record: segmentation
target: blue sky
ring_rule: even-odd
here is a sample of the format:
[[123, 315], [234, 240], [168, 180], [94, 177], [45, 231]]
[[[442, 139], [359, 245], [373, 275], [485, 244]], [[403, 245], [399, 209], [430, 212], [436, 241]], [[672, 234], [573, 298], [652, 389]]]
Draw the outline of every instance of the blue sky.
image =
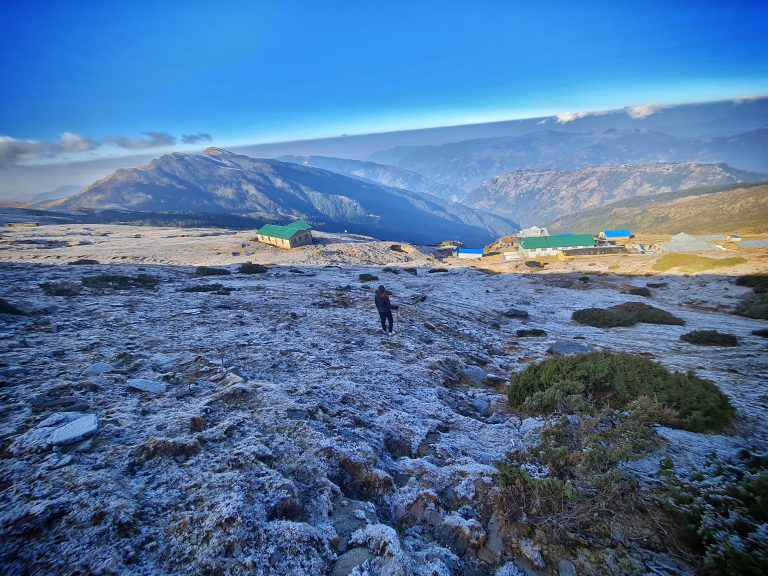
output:
[[4, 3], [0, 20], [0, 162], [47, 161], [60, 155], [96, 155], [126, 151], [194, 147], [213, 143], [221, 146], [529, 117], [587, 110], [605, 110], [640, 104], [671, 104], [768, 94], [768, 12], [765, 2], [673, 2], [520, 2], [316, 1], [232, 2], [162, 1], [45, 2], [11, 0]]

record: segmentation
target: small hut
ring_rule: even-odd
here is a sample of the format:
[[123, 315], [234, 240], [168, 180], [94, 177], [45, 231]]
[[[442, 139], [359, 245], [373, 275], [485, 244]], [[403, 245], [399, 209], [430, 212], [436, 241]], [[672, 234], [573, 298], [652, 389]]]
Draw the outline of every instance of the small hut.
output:
[[268, 224], [259, 229], [256, 234], [259, 242], [268, 244], [285, 249], [291, 249], [300, 246], [312, 244], [311, 226], [303, 220], [299, 220], [290, 224], [284, 226]]

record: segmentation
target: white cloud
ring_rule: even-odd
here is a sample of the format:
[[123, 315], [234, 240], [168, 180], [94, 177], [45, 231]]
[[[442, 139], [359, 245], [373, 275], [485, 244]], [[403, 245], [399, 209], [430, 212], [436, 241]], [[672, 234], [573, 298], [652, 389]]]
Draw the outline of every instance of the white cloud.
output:
[[163, 132], [148, 131], [142, 133], [144, 137], [109, 136], [104, 141], [124, 149], [137, 150], [166, 146], [171, 146], [176, 143], [177, 138], [167, 133]]
[[38, 159], [42, 157], [46, 154], [46, 144], [35, 140], [20, 140], [7, 136], [0, 136], [0, 165], [12, 164], [18, 162], [29, 161]]
[[61, 137], [61, 141], [58, 145], [58, 149], [63, 152], [84, 152], [92, 150], [99, 146], [98, 142], [90, 138], [71, 132], [64, 132]]
[[79, 134], [71, 132], [64, 132], [58, 141], [22, 140], [0, 134], [0, 166], [4, 166], [49, 158], [55, 158], [64, 154], [73, 154], [88, 152], [96, 149], [105, 144], [110, 144], [128, 150], [143, 150], [153, 148], [173, 146], [178, 142], [189, 144], [212, 140], [212, 135], [202, 132], [191, 134], [185, 134], [178, 138], [165, 132], [147, 131], [140, 137], [112, 136], [98, 140]]
[[556, 122], [562, 124], [574, 121], [595, 114], [591, 112], [565, 112], [567, 113], [562, 113], [555, 116]]
[[192, 144], [204, 141], [212, 141], [212, 136], [207, 133], [199, 132], [192, 134], [182, 134], [181, 139], [182, 143], [187, 144]]
[[630, 118], [637, 120], [638, 119], [643, 119], [654, 114], [655, 114], [663, 109], [663, 107], [656, 105], [647, 104], [641, 105], [632, 106], [625, 108], [626, 111]]

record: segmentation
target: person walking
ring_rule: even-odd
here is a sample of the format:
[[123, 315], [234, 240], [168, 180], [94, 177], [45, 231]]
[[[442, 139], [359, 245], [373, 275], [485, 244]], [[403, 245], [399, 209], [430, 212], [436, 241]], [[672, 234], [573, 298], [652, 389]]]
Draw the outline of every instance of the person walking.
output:
[[383, 285], [380, 285], [377, 290], [375, 296], [375, 304], [379, 314], [382, 328], [385, 333], [391, 334], [393, 330], [393, 322], [392, 307], [388, 293]]

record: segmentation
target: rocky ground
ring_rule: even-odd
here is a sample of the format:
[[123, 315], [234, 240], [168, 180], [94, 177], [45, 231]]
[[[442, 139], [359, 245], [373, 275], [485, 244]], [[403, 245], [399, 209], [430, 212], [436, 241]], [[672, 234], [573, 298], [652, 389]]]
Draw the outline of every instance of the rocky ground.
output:
[[[750, 334], [766, 324], [729, 313], [749, 289], [735, 286], [729, 277], [715, 275], [642, 277], [528, 273], [494, 274], [455, 263], [445, 266], [430, 251], [346, 236], [319, 235], [317, 245], [288, 253], [250, 242], [246, 233], [109, 226], [4, 229], [0, 238], [0, 296], [25, 314], [0, 314], [0, 565], [4, 574], [497, 574], [600, 573], [585, 557], [543, 557], [535, 542], [506, 540], [487, 501], [495, 489], [495, 463], [509, 450], [536, 442], [543, 420], [517, 416], [508, 409], [503, 386], [511, 373], [545, 357], [550, 348], [616, 350], [645, 354], [676, 370], [692, 369], [716, 382], [732, 400], [741, 418], [725, 435], [703, 435], [660, 429], [667, 442], [663, 450], [684, 467], [714, 451], [728, 455], [745, 446], [768, 446], [766, 340]], [[581, 326], [570, 320], [574, 309], [615, 304], [640, 299], [684, 318], [686, 326], [639, 326], [606, 330]], [[372, 290], [383, 282], [400, 306], [393, 337], [380, 333]], [[678, 340], [686, 331], [713, 328], [737, 335], [741, 345], [734, 348], [701, 348]], [[158, 280], [156, 286], [82, 287], [80, 278], [99, 274], [148, 275]], [[624, 550], [637, 574], [660, 573], [675, 561], [648, 550]], [[195, 265], [223, 265], [232, 275], [195, 277]], [[626, 295], [626, 285], [643, 286], [661, 283], [650, 299]], [[269, 266], [264, 274], [240, 274], [235, 264], [249, 260]], [[41, 282], [71, 288], [71, 296], [46, 295]], [[517, 338], [517, 328], [544, 328], [546, 337]], [[182, 289], [220, 283], [216, 292], [186, 292]], [[96, 259], [99, 265], [64, 265], [79, 258]], [[362, 272], [379, 278], [361, 283]]]

